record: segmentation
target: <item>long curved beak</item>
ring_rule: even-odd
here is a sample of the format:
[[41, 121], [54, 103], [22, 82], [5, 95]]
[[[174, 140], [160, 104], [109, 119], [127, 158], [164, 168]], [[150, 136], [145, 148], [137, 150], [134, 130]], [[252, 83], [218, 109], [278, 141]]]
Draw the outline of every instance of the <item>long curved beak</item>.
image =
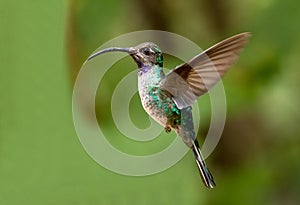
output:
[[101, 54], [108, 52], [115, 52], [113, 51], [125, 52], [129, 54], [132, 54], [133, 53], [135, 49], [131, 48], [126, 48], [114, 47], [110, 47], [112, 48], [107, 48], [99, 51], [95, 53], [88, 57], [87, 61], [88, 61]]

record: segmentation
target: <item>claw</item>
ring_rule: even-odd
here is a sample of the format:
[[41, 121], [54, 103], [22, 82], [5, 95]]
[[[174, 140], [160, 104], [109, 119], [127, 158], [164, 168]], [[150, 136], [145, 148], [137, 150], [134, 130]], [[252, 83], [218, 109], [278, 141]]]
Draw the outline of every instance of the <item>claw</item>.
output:
[[171, 132], [171, 128], [170, 125], [166, 125], [164, 129], [165, 129], [166, 133], [170, 133]]

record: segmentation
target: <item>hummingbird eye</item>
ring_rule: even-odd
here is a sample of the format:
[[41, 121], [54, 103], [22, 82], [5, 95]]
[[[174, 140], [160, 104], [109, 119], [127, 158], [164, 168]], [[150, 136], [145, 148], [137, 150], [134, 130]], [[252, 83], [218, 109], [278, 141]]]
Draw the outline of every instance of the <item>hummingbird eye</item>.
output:
[[143, 54], [147, 55], [148, 56], [149, 56], [151, 52], [150, 53], [150, 49], [146, 47], [147, 48], [143, 48], [142, 50]]

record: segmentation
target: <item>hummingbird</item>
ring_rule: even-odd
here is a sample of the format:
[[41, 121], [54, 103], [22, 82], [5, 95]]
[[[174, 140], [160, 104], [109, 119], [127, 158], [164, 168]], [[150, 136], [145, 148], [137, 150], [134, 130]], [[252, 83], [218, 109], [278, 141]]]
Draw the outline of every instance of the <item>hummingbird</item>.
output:
[[114, 52], [116, 51], [128, 53], [133, 59], [137, 65], [138, 85], [139, 94], [143, 108], [153, 119], [163, 126], [167, 134], [173, 129], [176, 133], [192, 151], [202, 180], [205, 186], [213, 189], [216, 185], [212, 176], [205, 162], [195, 133], [191, 106], [195, 103], [200, 96], [208, 92], [212, 87], [218, 83], [236, 60], [239, 54], [248, 41], [251, 33], [245, 32], [226, 39], [218, 43], [197, 55], [187, 62], [177, 66], [166, 74], [163, 72], [163, 53], [155, 43], [149, 42], [142, 43], [134, 47], [125, 48], [115, 47], [107, 48], [97, 52], [88, 57], [88, 61], [101, 54], [108, 52]]

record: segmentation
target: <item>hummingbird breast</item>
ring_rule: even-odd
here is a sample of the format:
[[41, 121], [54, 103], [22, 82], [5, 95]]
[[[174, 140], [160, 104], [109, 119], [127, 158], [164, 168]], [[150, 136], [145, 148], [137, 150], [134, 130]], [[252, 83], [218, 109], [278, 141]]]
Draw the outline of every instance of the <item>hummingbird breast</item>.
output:
[[182, 109], [178, 109], [171, 96], [170, 93], [160, 89], [159, 87], [149, 87], [145, 93], [143, 91], [140, 95], [143, 107], [148, 114], [155, 120], [164, 127], [173, 128], [177, 134], [181, 137], [184, 142], [188, 147], [192, 147], [195, 137], [193, 119], [191, 110], [191, 107], [187, 107]]
[[172, 96], [169, 92], [164, 90], [160, 88], [159, 83], [165, 76], [161, 68], [157, 66], [150, 68], [147, 72], [142, 72], [138, 76], [138, 83], [139, 93], [143, 108], [150, 116], [165, 128], [173, 128], [178, 135], [182, 138], [184, 142], [187, 146], [191, 147], [195, 137], [191, 107], [188, 107], [181, 109], [178, 108], [172, 98]]
[[143, 107], [148, 114], [155, 120], [160, 124], [165, 127], [167, 125], [175, 129], [176, 124], [180, 123], [180, 119], [181, 113], [180, 109], [178, 109], [172, 98], [171, 94], [165, 90], [161, 90], [159, 86], [159, 82], [165, 77], [161, 67], [157, 66], [153, 66], [146, 72], [144, 72], [138, 76], [138, 81], [139, 93]]
[[173, 128], [177, 127], [175, 126], [179, 124], [180, 124], [181, 112], [176, 106], [177, 105], [173, 102], [172, 98], [169, 93], [166, 92], [158, 87], [149, 87], [146, 93], [140, 93], [142, 104], [146, 112], [154, 119], [163, 126], [167, 125]]

